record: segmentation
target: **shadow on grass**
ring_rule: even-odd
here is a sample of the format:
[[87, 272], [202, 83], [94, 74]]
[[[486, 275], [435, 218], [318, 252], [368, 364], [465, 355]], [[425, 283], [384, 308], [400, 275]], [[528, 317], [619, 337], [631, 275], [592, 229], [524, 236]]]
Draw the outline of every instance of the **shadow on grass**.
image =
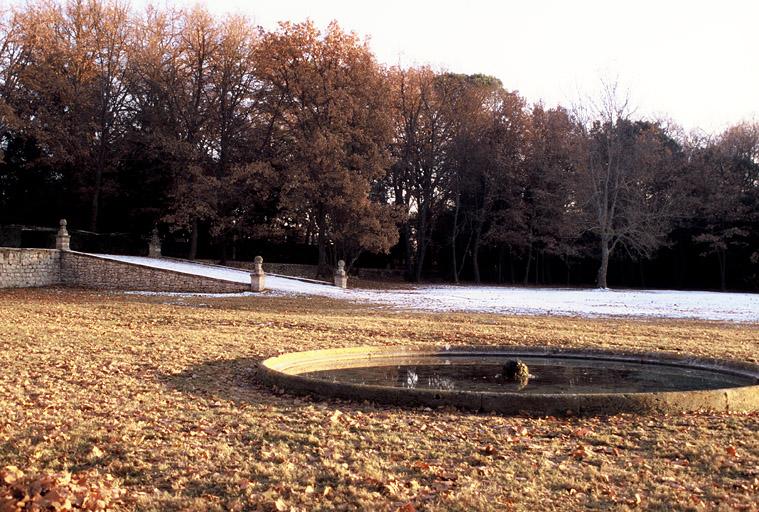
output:
[[192, 394], [210, 400], [225, 400], [237, 402], [258, 403], [265, 402], [274, 397], [270, 390], [256, 377], [261, 358], [240, 358], [234, 359], [214, 360], [191, 366], [179, 374], [157, 374], [157, 379], [169, 388], [180, 392]]
[[[400, 406], [386, 405], [362, 401], [352, 401], [307, 394], [293, 393], [275, 389], [262, 381], [259, 376], [259, 367], [264, 358], [240, 358], [234, 359], [208, 361], [190, 367], [178, 374], [157, 374], [156, 379], [169, 389], [194, 396], [205, 401], [208, 407], [226, 407], [221, 401], [237, 404], [247, 404], [285, 410], [296, 409], [306, 403], [321, 403], [347, 410], [361, 411], [365, 413], [382, 409], [404, 409]], [[422, 409], [412, 407], [407, 410], [418, 412]], [[435, 414], [428, 411], [424, 414]]]

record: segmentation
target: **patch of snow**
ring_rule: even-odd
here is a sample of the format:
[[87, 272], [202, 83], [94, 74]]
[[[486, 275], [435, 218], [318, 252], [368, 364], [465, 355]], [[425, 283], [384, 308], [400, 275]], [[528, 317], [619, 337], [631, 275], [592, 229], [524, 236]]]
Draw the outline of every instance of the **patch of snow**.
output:
[[[683, 318], [723, 321], [759, 323], [759, 294], [661, 290], [611, 290], [556, 288], [532, 288], [481, 286], [422, 286], [400, 290], [381, 290], [341, 289], [330, 285], [299, 281], [279, 276], [267, 276], [266, 285], [273, 295], [299, 294], [337, 298], [398, 308], [432, 311], [569, 316], [614, 317]], [[105, 258], [241, 283], [250, 283], [249, 273], [243, 270], [178, 261], [124, 256], [96, 255]], [[248, 296], [252, 293], [237, 294], [160, 294], [211, 297]]]

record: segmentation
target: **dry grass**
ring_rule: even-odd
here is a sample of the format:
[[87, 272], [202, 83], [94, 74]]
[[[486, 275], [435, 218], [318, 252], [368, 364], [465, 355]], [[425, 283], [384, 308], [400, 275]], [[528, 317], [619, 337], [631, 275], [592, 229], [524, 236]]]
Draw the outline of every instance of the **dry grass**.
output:
[[256, 382], [256, 365], [263, 358], [287, 351], [368, 344], [541, 344], [666, 350], [755, 361], [759, 359], [759, 326], [673, 321], [593, 320], [557, 318], [405, 313], [308, 298], [183, 299], [57, 290], [0, 291], [0, 467], [13, 465], [28, 473], [96, 470], [114, 475], [126, 493], [117, 507], [132, 510], [332, 510], [440, 510], [695, 509], [756, 510], [759, 490], [759, 415], [697, 414], [665, 417], [535, 418], [469, 414], [453, 410], [404, 410], [374, 405], [315, 401], [273, 393]]

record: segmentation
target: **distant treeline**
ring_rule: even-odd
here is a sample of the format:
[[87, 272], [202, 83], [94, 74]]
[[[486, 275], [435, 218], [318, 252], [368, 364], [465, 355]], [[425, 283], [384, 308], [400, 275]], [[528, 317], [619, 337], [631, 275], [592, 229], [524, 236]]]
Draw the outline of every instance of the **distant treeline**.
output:
[[613, 83], [604, 85], [602, 94], [570, 109], [531, 104], [493, 77], [442, 72], [426, 67], [403, 68], [379, 66], [365, 41], [333, 24], [322, 32], [310, 23], [283, 23], [275, 31], [265, 31], [241, 17], [214, 17], [202, 9], [177, 10], [152, 8], [135, 13], [118, 1], [84, 0], [65, 3], [32, 2], [0, 15], [0, 224], [53, 225], [64, 216], [72, 226], [91, 231], [149, 233], [156, 224], [169, 244], [190, 256], [243, 257], [290, 248], [299, 262], [307, 254], [325, 272], [340, 257], [352, 265], [401, 267], [410, 280], [437, 279], [540, 284], [583, 284], [660, 287], [757, 289], [759, 285], [759, 124], [740, 123], [714, 138], [685, 133], [671, 123], [635, 118]]

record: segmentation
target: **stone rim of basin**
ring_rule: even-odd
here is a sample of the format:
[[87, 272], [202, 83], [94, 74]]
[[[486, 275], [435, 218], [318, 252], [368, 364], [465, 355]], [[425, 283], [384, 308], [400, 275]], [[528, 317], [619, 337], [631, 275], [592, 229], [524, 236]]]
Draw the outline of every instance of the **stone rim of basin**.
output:
[[[666, 352], [649, 352], [533, 346], [473, 346], [420, 348], [402, 347], [360, 347], [294, 352], [270, 358], [260, 364], [258, 375], [265, 384], [296, 394], [414, 407], [435, 407], [448, 406], [480, 412], [496, 412], [506, 414], [552, 415], [602, 415], [626, 412], [643, 414], [652, 413], [679, 413], [705, 410], [740, 412], [759, 412], [759, 365], [740, 361], [702, 357]], [[524, 394], [513, 392], [413, 389], [332, 381], [301, 375], [314, 369], [355, 367], [390, 357], [418, 357], [446, 357], [536, 357], [625, 362], [653, 365], [680, 366], [743, 377], [755, 384], [723, 388], [674, 391], [614, 393], [544, 393]]]

